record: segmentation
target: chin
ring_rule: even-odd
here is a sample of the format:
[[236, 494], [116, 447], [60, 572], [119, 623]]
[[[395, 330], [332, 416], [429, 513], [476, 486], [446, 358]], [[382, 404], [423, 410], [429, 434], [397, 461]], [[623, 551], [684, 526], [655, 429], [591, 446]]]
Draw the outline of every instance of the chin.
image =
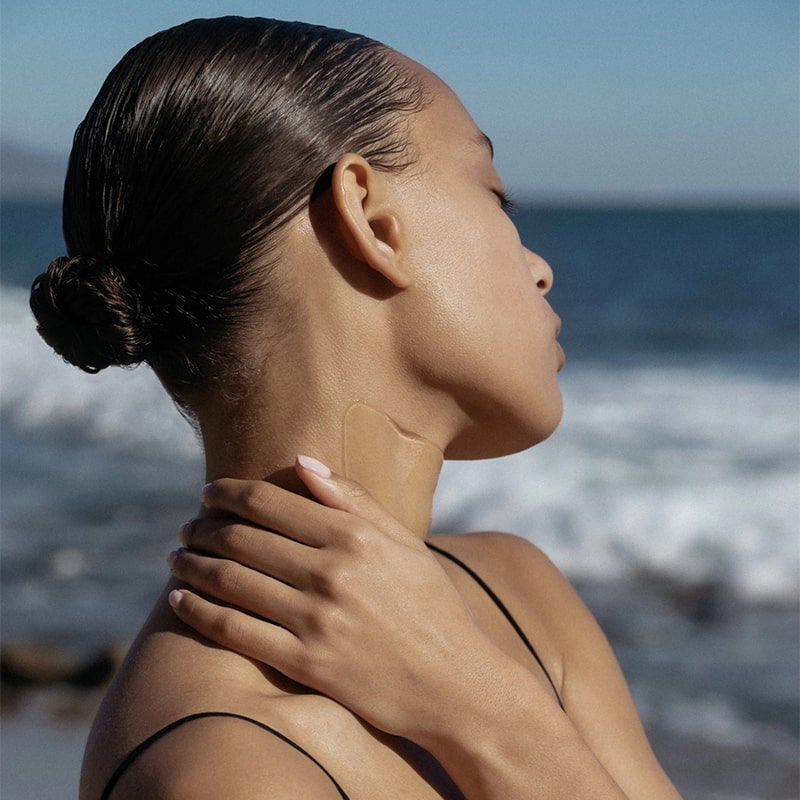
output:
[[533, 418], [529, 415], [522, 417], [518, 415], [510, 415], [489, 421], [479, 421], [460, 433], [444, 450], [444, 458], [450, 460], [474, 460], [495, 458], [515, 454], [533, 447], [550, 437], [557, 428], [563, 415], [563, 405], [559, 392], [558, 401], [546, 409], [539, 409], [539, 413]]

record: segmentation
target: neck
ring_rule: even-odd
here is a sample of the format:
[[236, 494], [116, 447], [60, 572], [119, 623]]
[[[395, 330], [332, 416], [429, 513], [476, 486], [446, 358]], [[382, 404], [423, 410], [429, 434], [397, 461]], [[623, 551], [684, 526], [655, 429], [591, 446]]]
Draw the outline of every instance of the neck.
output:
[[344, 421], [343, 454], [345, 475], [363, 485], [393, 516], [410, 530], [424, 537], [430, 525], [433, 496], [443, 460], [443, 452], [429, 440], [401, 429], [387, 414], [362, 403], [355, 403], [347, 410]]
[[427, 439], [404, 429], [387, 414], [367, 404], [356, 402], [347, 407], [338, 424], [319, 424], [320, 416], [312, 415], [316, 423], [302, 424], [302, 412], [295, 417], [294, 424], [259, 426], [243, 436], [231, 436], [230, 430], [204, 430], [208, 481], [224, 476], [265, 480], [301, 494], [308, 494], [292, 467], [297, 454], [306, 454], [320, 459], [336, 472], [359, 483], [396, 519], [411, 531], [424, 538], [429, 530], [433, 497], [443, 461], [442, 449]]

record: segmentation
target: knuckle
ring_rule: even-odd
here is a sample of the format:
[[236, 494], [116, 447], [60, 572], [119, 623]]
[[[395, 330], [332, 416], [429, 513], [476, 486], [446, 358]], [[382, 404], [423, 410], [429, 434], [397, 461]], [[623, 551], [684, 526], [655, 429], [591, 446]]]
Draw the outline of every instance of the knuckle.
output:
[[238, 643], [243, 640], [243, 629], [242, 622], [237, 612], [226, 610], [222, 610], [214, 619], [210, 626], [210, 630], [211, 638], [221, 643], [232, 644]]
[[312, 583], [317, 593], [324, 597], [334, 600], [341, 598], [352, 581], [352, 569], [345, 559], [335, 558], [329, 560], [323, 568], [315, 571], [312, 575]]
[[336, 634], [341, 622], [341, 614], [334, 604], [320, 604], [307, 616], [306, 627], [316, 642], [316, 646], [312, 650], [320, 659], [325, 648], [322, 646], [322, 642], [336, 638]]
[[348, 481], [344, 486], [344, 494], [350, 499], [356, 501], [361, 501], [370, 498], [369, 492], [360, 484], [353, 481]]
[[247, 542], [248, 536], [246, 527], [239, 525], [227, 525], [219, 530], [217, 536], [220, 554], [227, 556], [240, 550]]
[[233, 562], [220, 560], [210, 571], [210, 583], [212, 592], [218, 593], [223, 596], [233, 594], [235, 594], [240, 582], [239, 578], [240, 572], [238, 565]]
[[255, 520], [263, 516], [265, 508], [271, 501], [271, 497], [272, 493], [269, 484], [262, 482], [252, 481], [245, 486], [240, 497], [241, 513], [246, 519]]
[[362, 557], [369, 551], [373, 541], [373, 530], [371, 526], [365, 523], [359, 521], [351, 525], [347, 533], [344, 543], [347, 550], [353, 557], [358, 558]]
[[333, 570], [329, 568], [318, 570], [313, 570], [309, 575], [311, 584], [316, 593], [320, 595], [329, 597], [336, 593], [336, 577]]

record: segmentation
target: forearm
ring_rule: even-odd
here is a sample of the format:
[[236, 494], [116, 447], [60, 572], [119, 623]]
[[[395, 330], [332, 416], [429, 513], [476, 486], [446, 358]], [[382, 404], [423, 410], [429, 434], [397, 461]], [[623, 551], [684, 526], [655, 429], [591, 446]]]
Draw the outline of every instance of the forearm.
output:
[[458, 691], [450, 693], [447, 713], [431, 720], [431, 726], [414, 738], [435, 756], [469, 800], [531, 800], [535, 798], [574, 800], [625, 800], [626, 796], [588, 747], [566, 715], [530, 673], [518, 664], [500, 655], [490, 657], [481, 665], [473, 664], [468, 674], [453, 682]]

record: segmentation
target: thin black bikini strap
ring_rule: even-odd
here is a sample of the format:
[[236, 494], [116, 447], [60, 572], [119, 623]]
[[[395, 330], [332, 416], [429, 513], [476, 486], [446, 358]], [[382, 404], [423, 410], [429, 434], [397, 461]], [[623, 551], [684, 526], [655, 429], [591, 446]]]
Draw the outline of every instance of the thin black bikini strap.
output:
[[243, 720], [253, 724], [269, 732], [307, 757], [326, 774], [338, 791], [343, 800], [350, 800], [344, 791], [328, 770], [313, 756], [300, 746], [283, 734], [260, 721], [235, 713], [210, 711], [198, 713], [183, 717], [169, 724], [153, 734], [131, 751], [117, 768], [108, 782], [101, 796], [101, 800], [109, 800], [111, 792], [127, 768], [150, 746], [176, 728], [195, 720], [208, 717], [225, 717]]
[[450, 553], [433, 544], [426, 542], [427, 547], [438, 553], [458, 566], [464, 571], [481, 587], [503, 614], [514, 629], [524, 644], [541, 668], [554, 691], [560, 707], [564, 709], [560, 694], [554, 682], [535, 649], [520, 626], [502, 601], [478, 574], [462, 561]]

